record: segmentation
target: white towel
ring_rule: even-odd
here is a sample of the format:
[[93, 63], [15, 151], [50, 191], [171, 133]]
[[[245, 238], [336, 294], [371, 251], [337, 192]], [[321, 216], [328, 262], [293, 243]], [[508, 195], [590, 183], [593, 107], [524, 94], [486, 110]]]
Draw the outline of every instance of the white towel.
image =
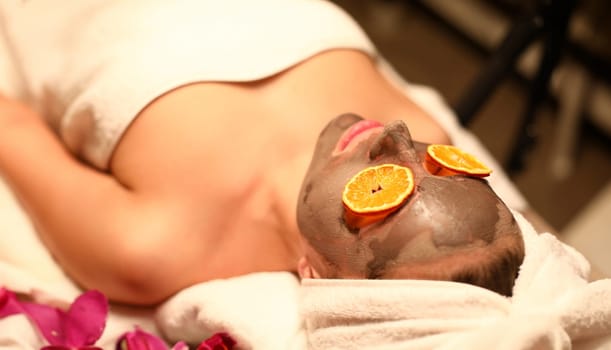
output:
[[160, 307], [156, 314], [157, 323], [162, 333], [172, 342], [182, 340], [195, 344], [218, 332], [226, 332], [235, 339], [240, 349], [291, 350], [305, 349], [305, 339], [299, 313], [299, 281], [293, 274], [286, 272], [274, 272], [272, 273], [256, 273], [239, 277], [202, 283], [183, 290]]
[[373, 53], [373, 46], [356, 22], [332, 2], [304, 0], [234, 0], [230, 1], [198, 0], [167, 1], [163, 0], [108, 0], [66, 1], [60, 5], [54, 0], [21, 1], [17, 0], [1, 0], [0, 5], [0, 36], [4, 30], [15, 58], [12, 62], [23, 77], [23, 85], [35, 107], [44, 113], [52, 127], [58, 131], [67, 148], [95, 166], [107, 171], [112, 152], [136, 115], [154, 99], [179, 86], [201, 81], [252, 81], [269, 77], [318, 53], [334, 48], [348, 48]]
[[507, 298], [488, 290], [467, 284], [439, 281], [409, 280], [303, 280], [302, 285], [302, 309], [309, 345], [313, 349], [568, 349], [572, 348], [594, 349], [611, 347], [611, 279], [587, 283], [589, 265], [582, 255], [559, 241], [551, 234], [538, 235], [529, 223], [518, 214], [514, 214], [523, 232], [526, 255], [514, 287], [514, 297]]

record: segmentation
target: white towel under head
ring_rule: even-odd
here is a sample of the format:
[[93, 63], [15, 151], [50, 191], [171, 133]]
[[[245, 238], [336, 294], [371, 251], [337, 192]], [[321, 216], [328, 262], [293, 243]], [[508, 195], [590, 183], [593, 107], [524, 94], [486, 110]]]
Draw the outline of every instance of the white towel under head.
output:
[[202, 283], [186, 289], [177, 294], [159, 308], [156, 315], [157, 323], [164, 335], [173, 341], [183, 340], [192, 343], [197, 343], [217, 332], [228, 332], [237, 342], [240, 349], [291, 350], [305, 350], [305, 340], [299, 313], [299, 281], [293, 274], [286, 272], [272, 272], [270, 273], [257, 273], [233, 278]]
[[411, 280], [303, 280], [302, 285], [302, 309], [310, 348], [315, 349], [510, 349], [555, 349], [611, 347], [611, 279], [588, 283], [589, 265], [582, 255], [547, 233], [539, 235], [525, 219], [516, 213], [516, 218], [523, 232], [526, 250], [526, 256], [515, 284], [513, 297], [509, 298], [473, 285], [441, 281]]
[[160, 329], [173, 340], [183, 339], [196, 340], [218, 331], [228, 331], [236, 337], [243, 349], [417, 349], [604, 349], [611, 348], [611, 279], [588, 283], [589, 264], [579, 253], [547, 233], [539, 235], [523, 217], [514, 213], [524, 235], [526, 255], [514, 288], [514, 297], [508, 298], [478, 286], [442, 281], [396, 280], [303, 280], [301, 286], [293, 275], [286, 273], [265, 273], [206, 283], [189, 288], [172, 298], [158, 310], [157, 318]]

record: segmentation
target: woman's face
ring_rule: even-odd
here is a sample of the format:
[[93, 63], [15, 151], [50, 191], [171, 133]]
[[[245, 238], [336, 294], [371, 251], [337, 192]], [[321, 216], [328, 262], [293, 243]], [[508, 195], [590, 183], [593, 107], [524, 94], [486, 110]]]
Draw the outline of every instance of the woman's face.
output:
[[[471, 249], [485, 247], [503, 235], [520, 233], [511, 213], [483, 179], [459, 175], [449, 176], [438, 176], [428, 173], [424, 165], [427, 145], [413, 141], [405, 124], [399, 121], [383, 125], [347, 113], [332, 120], [321, 133], [309, 168], [302, 186], [298, 206], [298, 225], [310, 249], [308, 260], [323, 278], [406, 278], [420, 264], [433, 262], [457, 251], [467, 252]], [[402, 207], [382, 220], [360, 228], [349, 227], [344, 218], [345, 210], [342, 201], [342, 194], [345, 184], [357, 173], [366, 167], [389, 163], [410, 167], [414, 175], [415, 188]]]

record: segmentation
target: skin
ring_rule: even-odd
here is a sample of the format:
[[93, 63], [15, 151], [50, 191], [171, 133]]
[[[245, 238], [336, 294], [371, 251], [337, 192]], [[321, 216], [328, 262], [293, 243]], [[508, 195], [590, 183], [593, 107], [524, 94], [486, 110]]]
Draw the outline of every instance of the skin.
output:
[[99, 289], [115, 302], [149, 305], [159, 303], [180, 290], [200, 282], [261, 271], [294, 271], [304, 251], [297, 225], [296, 207], [299, 191], [319, 133], [331, 118], [349, 111], [385, 122], [403, 119], [417, 139], [433, 143], [449, 143], [447, 135], [427, 114], [382, 76], [369, 56], [353, 50], [330, 50], [312, 57], [268, 79], [247, 83], [198, 83], [180, 87], [157, 98], [141, 111], [120, 141], [112, 156], [109, 170], [104, 172], [85, 164], [67, 150], [57, 136], [38, 115], [17, 102], [0, 97], [0, 173], [9, 184], [28, 213], [45, 245], [70, 276], [85, 288]]
[[[308, 244], [307, 254], [300, 264], [301, 277], [328, 278], [400, 278], [445, 279], [445, 270], [458, 266], [486, 261], [492, 255], [509, 246], [524, 250], [519, 229], [509, 210], [483, 179], [460, 175], [442, 176], [431, 174], [425, 167], [426, 144], [413, 141], [405, 123], [401, 121], [388, 123], [382, 128], [371, 129], [352, 141], [347, 149], [338, 151], [338, 144], [349, 128], [363, 119], [353, 114], [345, 114], [331, 121], [321, 134], [299, 197], [298, 224]], [[366, 167], [388, 163], [409, 167], [414, 174], [415, 190], [402, 205], [400, 209], [381, 220], [361, 228], [356, 228], [347, 223], [341, 196], [344, 186], [353, 175]]]

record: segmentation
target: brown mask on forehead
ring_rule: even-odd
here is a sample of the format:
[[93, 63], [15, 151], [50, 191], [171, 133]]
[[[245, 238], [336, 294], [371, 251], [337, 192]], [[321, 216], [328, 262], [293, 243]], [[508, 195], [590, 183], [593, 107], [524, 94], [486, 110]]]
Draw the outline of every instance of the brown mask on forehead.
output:
[[[450, 176], [437, 176], [429, 173], [424, 166], [426, 144], [413, 141], [405, 124], [400, 121], [387, 124], [383, 130], [376, 130], [350, 150], [334, 153], [338, 142], [345, 130], [363, 118], [347, 113], [336, 118], [321, 132], [314, 155], [301, 189], [297, 212], [299, 228], [306, 241], [322, 258], [315, 268], [326, 278], [428, 278], [435, 279], [447, 264], [460, 264], [461, 259], [455, 257], [484, 256], [499, 242], [506, 244], [508, 236], [514, 244], [521, 244], [520, 232], [509, 210], [493, 191], [485, 180], [460, 175]], [[348, 180], [365, 167], [388, 163], [409, 167], [414, 172], [415, 190], [399, 210], [380, 221], [358, 229], [346, 225], [342, 200], [342, 191]]]

